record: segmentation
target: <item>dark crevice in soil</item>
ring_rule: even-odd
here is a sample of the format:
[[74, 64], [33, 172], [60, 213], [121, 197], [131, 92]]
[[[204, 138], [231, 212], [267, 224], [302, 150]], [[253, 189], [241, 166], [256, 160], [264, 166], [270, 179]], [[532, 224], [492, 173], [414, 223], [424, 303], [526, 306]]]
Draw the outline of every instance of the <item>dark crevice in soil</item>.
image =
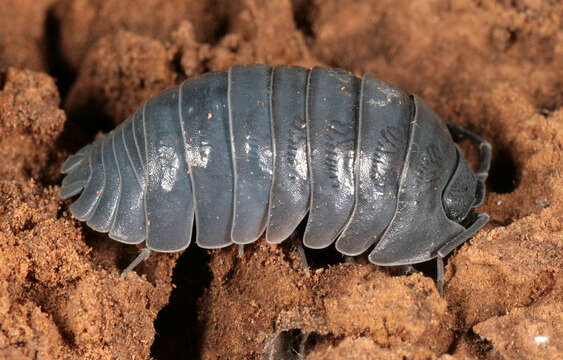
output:
[[211, 45], [215, 45], [219, 43], [221, 39], [229, 33], [230, 25], [230, 18], [226, 16], [225, 16], [219, 20], [213, 36], [212, 38]]
[[[47, 165], [49, 166], [55, 162], [60, 162], [59, 156], [61, 152], [69, 155], [77, 151], [84, 146], [92, 142], [97, 134], [101, 131], [106, 132], [110, 131], [114, 126], [111, 119], [93, 108], [84, 109], [79, 113], [67, 114], [67, 119], [62, 132], [55, 142], [55, 146], [50, 149], [49, 158]], [[40, 179], [41, 183], [45, 185], [50, 185], [59, 181], [59, 178], [51, 179], [47, 173], [45, 177]]]
[[209, 255], [207, 251], [193, 244], [178, 259], [173, 276], [173, 282], [176, 286], [171, 294], [169, 302], [159, 313], [154, 323], [156, 334], [151, 350], [151, 356], [156, 359], [161, 360], [182, 358], [191, 359], [196, 359], [200, 358], [201, 339], [203, 331], [203, 325], [197, 320], [198, 308], [197, 303], [199, 298], [210, 284], [212, 277], [208, 267]]
[[[65, 324], [65, 320], [61, 318], [60, 314], [51, 314], [51, 315], [56, 326], [63, 341], [71, 348], [77, 348], [75, 337], [73, 333], [69, 330]], [[48, 301], [44, 301], [37, 305], [41, 307], [41, 304], [48, 303]]]
[[[337, 251], [334, 244], [323, 249], [310, 249], [305, 246], [303, 246], [308, 265], [311, 270], [315, 270], [321, 268], [328, 269], [328, 267], [339, 264], [344, 262], [344, 258], [342, 254]], [[305, 230], [308, 220], [308, 215], [304, 217], [292, 236], [297, 236], [300, 242], [302, 242]], [[291, 244], [289, 240], [282, 242], [282, 246], [289, 246], [291, 251], [296, 251], [295, 247]]]
[[488, 340], [481, 338], [470, 329], [460, 329], [455, 332], [454, 338], [450, 346], [446, 352], [446, 354], [453, 355], [458, 352], [460, 347], [467, 346], [469, 347], [469, 353], [481, 359], [489, 358], [488, 356], [491, 349], [492, 351], [492, 346]]
[[494, 154], [489, 175], [487, 182], [487, 187], [490, 191], [501, 194], [513, 192], [518, 185], [518, 169], [514, 160], [509, 151], [503, 147], [499, 147]]
[[87, 134], [92, 139], [100, 132], [107, 133], [114, 129], [115, 125], [111, 117], [107, 116], [102, 110], [102, 104], [97, 104], [96, 99], [90, 99], [84, 107], [67, 111], [68, 120], [65, 124], [65, 128], [62, 135], [72, 128], [77, 127], [69, 134], [76, 134], [77, 131]]
[[[181, 77], [181, 80], [183, 80], [185, 76], [184, 75], [184, 71], [181, 61], [182, 63], [182, 55], [183, 55], [181, 51], [179, 51], [174, 53], [171, 63], [172, 69], [176, 74]], [[142, 87], [143, 87], [144, 83], [141, 83]]]
[[493, 349], [491, 342], [486, 339], [481, 337], [477, 334], [476, 334], [470, 329], [467, 333], [467, 335], [470, 340], [473, 347], [474, 353], [478, 354], [479, 358], [486, 358]]
[[[436, 282], [437, 276], [437, 264], [436, 260], [433, 259], [422, 263], [412, 265], [416, 273], [416, 271], [421, 271], [423, 275], [430, 278]], [[446, 267], [448, 263], [448, 259], [450, 258], [450, 254], [443, 259], [444, 263], [444, 267]]]
[[465, 332], [456, 331], [454, 334], [452, 342], [445, 353], [451, 355], [453, 355], [455, 352], [457, 348], [460, 341], [465, 333]]
[[6, 80], [6, 72], [4, 71], [0, 71], [0, 91], [3, 91], [5, 86]]
[[214, 20], [215, 24], [213, 27], [208, 28], [207, 35], [204, 40], [211, 45], [217, 45], [221, 40], [225, 36], [230, 33], [231, 25], [231, 17], [234, 12], [236, 6], [236, 2], [230, 2], [212, 1], [210, 6], [213, 10], [215, 14]]
[[335, 339], [333, 334], [331, 333], [324, 335], [319, 334], [315, 332], [313, 332], [308, 334], [305, 344], [304, 349], [305, 356], [309, 353], [314, 349], [316, 345], [321, 344], [328, 342], [328, 343], [335, 344]]
[[492, 225], [495, 227], [504, 227], [509, 225], [513, 223], [514, 221], [513, 219], [509, 219], [505, 221], [500, 221], [496, 220], [492, 219], [494, 220], [490, 220], [488, 224]]
[[55, 78], [61, 99], [64, 100], [69, 91], [71, 86], [75, 80], [76, 75], [63, 58], [60, 44], [61, 40], [60, 31], [60, 24], [54, 13], [52, 7], [47, 13], [46, 22], [45, 20], [46, 47], [45, 49], [49, 76], [50, 75]]
[[313, 2], [310, 0], [292, 0], [292, 4], [294, 19], [297, 27], [305, 36], [309, 37], [314, 38], [315, 35], [313, 29], [313, 25], [311, 20], [313, 17], [313, 13], [315, 9]]

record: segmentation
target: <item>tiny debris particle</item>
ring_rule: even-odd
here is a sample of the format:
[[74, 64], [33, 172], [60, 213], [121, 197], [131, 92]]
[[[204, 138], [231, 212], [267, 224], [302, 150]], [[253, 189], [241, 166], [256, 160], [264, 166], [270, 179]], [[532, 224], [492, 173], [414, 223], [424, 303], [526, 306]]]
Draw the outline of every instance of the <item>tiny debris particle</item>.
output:
[[301, 126], [302, 129], [306, 128], [306, 124], [304, 122]]
[[373, 239], [377, 239], [377, 235], [375, 235], [377, 234], [373, 235]]
[[535, 342], [539, 344], [546, 343], [548, 341], [548, 337], [546, 336], [535, 336], [534, 339]]
[[343, 85], [340, 89], [341, 91], [345, 91], [346, 89], [345, 85], [344, 87]]
[[207, 119], [212, 119], [213, 115], [210, 111], [207, 115]]
[[502, 204], [502, 200], [498, 200], [496, 203], [497, 206], [500, 206]]
[[96, 190], [96, 195], [99, 195], [101, 191], [100, 190]]
[[149, 219], [147, 222], [147, 226], [150, 226], [151, 225], [151, 221]]
[[261, 107], [264, 107], [265, 106], [264, 101], [261, 101], [260, 103]]
[[327, 99], [328, 98], [324, 97], [321, 99], [323, 103], [327, 101]]
[[190, 170], [188, 170], [190, 169], [186, 170], [186, 174], [190, 174]]

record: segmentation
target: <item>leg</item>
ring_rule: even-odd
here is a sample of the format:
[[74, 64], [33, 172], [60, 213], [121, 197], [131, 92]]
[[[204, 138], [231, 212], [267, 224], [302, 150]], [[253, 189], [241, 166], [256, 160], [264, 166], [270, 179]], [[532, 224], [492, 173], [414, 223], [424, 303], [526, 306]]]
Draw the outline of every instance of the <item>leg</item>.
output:
[[304, 248], [303, 249], [302, 239], [294, 232], [291, 236], [291, 240], [297, 251], [300, 257], [304, 267], [307, 270], [309, 270], [309, 267]]
[[244, 253], [244, 244], [239, 244], [238, 247], [238, 257], [241, 258], [243, 257]]
[[444, 272], [444, 268], [443, 259], [439, 254], [437, 257], [437, 286], [440, 296], [443, 296], [443, 292]]
[[298, 359], [305, 359], [305, 349], [310, 333], [308, 332], [306, 333], [301, 335], [301, 340], [299, 345], [299, 349], [297, 351], [297, 355]]
[[479, 145], [480, 149], [480, 166], [477, 175], [478, 178], [481, 183], [485, 182], [488, 176], [489, 170], [490, 169], [492, 148], [490, 144], [486, 140], [481, 137], [470, 131], [460, 127], [452, 123], [447, 122], [448, 130], [449, 128], [450, 133], [455, 134], [461, 135], [465, 137], [471, 141]]
[[137, 265], [149, 258], [151, 254], [151, 250], [148, 248], [143, 248], [140, 252], [138, 256], [131, 262], [121, 274], [120, 277], [121, 279], [125, 279], [125, 278], [130, 271], [134, 269]]

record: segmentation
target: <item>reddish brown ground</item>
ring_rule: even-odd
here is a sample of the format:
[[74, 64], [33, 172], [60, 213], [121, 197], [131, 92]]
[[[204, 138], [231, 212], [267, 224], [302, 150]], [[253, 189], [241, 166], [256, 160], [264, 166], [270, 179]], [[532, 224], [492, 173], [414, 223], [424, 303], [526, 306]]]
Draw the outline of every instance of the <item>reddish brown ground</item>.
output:
[[[164, 359], [183, 358], [226, 359], [297, 358], [299, 351], [309, 359], [435, 359], [559, 359], [563, 357], [563, 160], [563, 3], [556, 1], [524, 0], [399, 0], [205, 0], [46, 0], [4, 2], [0, 14], [0, 227], [0, 358]], [[310, 252], [314, 268], [305, 272], [291, 245], [272, 246], [262, 241], [249, 247], [241, 259], [233, 248], [209, 252], [190, 247], [183, 255], [155, 255], [123, 281], [117, 276], [136, 252], [88, 229], [68, 214], [69, 202], [58, 199], [59, 167], [67, 155], [123, 119], [151, 95], [190, 76], [252, 62], [337, 66], [359, 74], [367, 72], [423, 97], [442, 116], [475, 131], [493, 143], [494, 156], [486, 203], [480, 208], [491, 215], [491, 223], [447, 260], [445, 296], [440, 298], [429, 275], [392, 276], [387, 270], [366, 264], [343, 264], [332, 251]], [[465, 142], [461, 144], [472, 159], [477, 159], [473, 148]]]

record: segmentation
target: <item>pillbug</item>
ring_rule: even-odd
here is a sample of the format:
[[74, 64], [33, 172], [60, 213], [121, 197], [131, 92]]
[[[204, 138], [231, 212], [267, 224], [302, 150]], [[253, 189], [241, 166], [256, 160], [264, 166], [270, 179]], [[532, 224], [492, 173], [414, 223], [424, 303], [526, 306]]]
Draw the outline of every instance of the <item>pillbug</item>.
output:
[[[339, 252], [348, 256], [356, 256], [370, 250], [369, 261], [381, 266], [410, 265], [437, 258], [439, 289], [443, 275], [443, 257], [475, 234], [489, 219], [488, 215], [471, 209], [482, 204], [491, 158], [491, 146], [485, 140], [466, 130], [444, 122], [420, 99], [368, 75], [358, 78], [344, 70], [316, 67], [311, 70], [295, 66], [234, 66], [226, 72], [209, 73], [186, 81], [151, 98], [136, 112], [108, 134], [69, 157], [62, 166], [64, 177], [60, 192], [63, 199], [81, 194], [69, 208], [74, 216], [99, 232], [108, 232], [111, 238], [127, 244], [146, 242], [146, 248], [126, 271], [153, 252], [174, 252], [185, 249], [190, 243], [195, 219], [197, 245], [209, 249], [254, 242], [264, 233], [267, 242], [278, 243], [287, 239], [308, 214], [303, 240], [305, 246], [316, 250], [334, 244]], [[450, 134], [463, 135], [480, 146], [480, 167], [475, 175]]]

